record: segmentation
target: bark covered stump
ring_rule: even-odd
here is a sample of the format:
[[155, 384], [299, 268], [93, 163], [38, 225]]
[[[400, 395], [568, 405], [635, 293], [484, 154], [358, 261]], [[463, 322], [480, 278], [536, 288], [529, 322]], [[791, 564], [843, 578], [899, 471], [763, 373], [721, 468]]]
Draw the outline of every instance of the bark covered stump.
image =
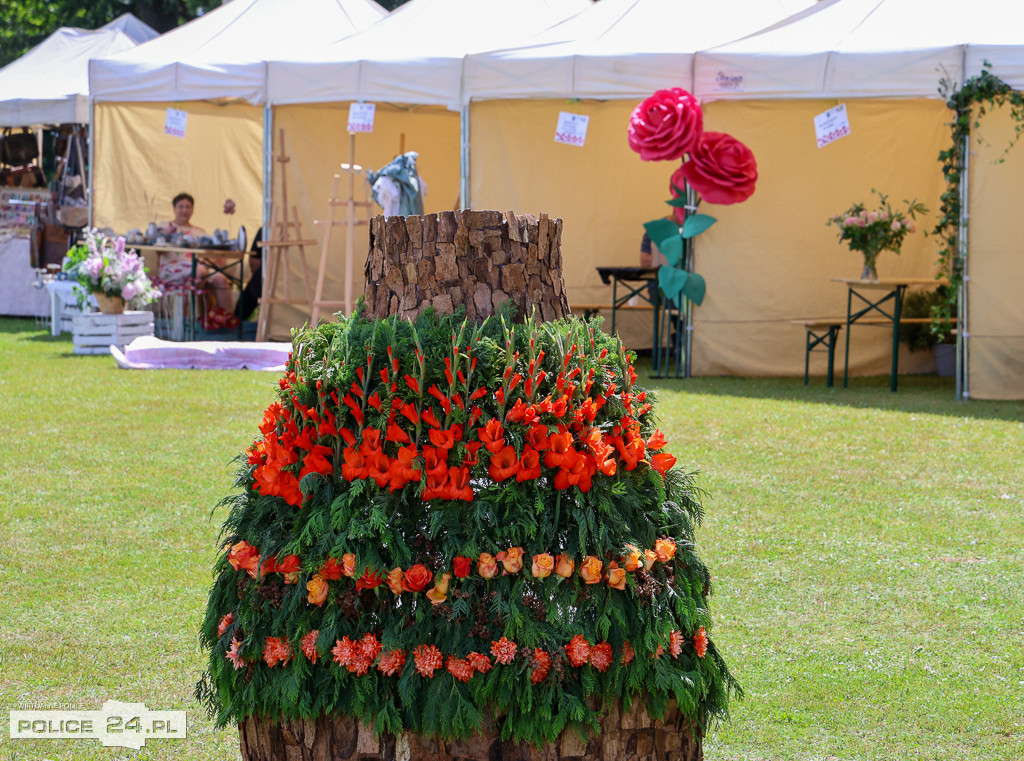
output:
[[370, 247], [365, 270], [365, 316], [383, 318], [393, 315], [413, 319], [431, 305], [440, 314], [449, 314], [464, 303], [467, 318], [477, 322], [496, 312], [505, 301], [513, 301], [520, 319], [528, 318], [535, 307], [538, 320], [549, 321], [570, 315], [562, 274], [561, 239], [562, 221], [545, 216], [519, 215], [509, 212], [463, 210], [420, 216], [377, 216], [370, 222]]
[[351, 717], [321, 717], [315, 720], [286, 720], [279, 723], [251, 717], [240, 724], [241, 754], [245, 761], [365, 761], [373, 759], [384, 761], [612, 761], [703, 761], [702, 740], [691, 731], [691, 724], [671, 704], [664, 720], [652, 720], [637, 700], [629, 710], [623, 714], [615, 706], [602, 718], [600, 734], [585, 742], [575, 732], [565, 731], [555, 742], [539, 747], [500, 740], [500, 733], [490, 726], [469, 739], [445, 741], [404, 733], [400, 735], [375, 735], [371, 729]]
[[[564, 284], [560, 248], [562, 220], [508, 212], [464, 210], [421, 216], [376, 216], [370, 223], [370, 248], [366, 264], [364, 316], [384, 318], [394, 314], [412, 320], [431, 305], [441, 314], [450, 314], [462, 303], [470, 320], [481, 321], [511, 299], [523, 320], [535, 309], [538, 320], [551, 321], [570, 315]], [[629, 712], [615, 705], [602, 717], [600, 733], [586, 742], [569, 729], [543, 748], [502, 740], [492, 720], [469, 739], [444, 741], [411, 733], [378, 735], [351, 716], [323, 716], [309, 720], [251, 716], [239, 724], [241, 757], [246, 761], [484, 761], [703, 761], [702, 738], [694, 725], [671, 704], [664, 720], [651, 720], [640, 700], [634, 700]]]

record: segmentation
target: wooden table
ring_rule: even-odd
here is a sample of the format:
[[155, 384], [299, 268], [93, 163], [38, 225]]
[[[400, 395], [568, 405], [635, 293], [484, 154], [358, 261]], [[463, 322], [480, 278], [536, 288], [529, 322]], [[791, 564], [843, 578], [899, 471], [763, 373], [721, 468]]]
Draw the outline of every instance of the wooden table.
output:
[[[197, 278], [197, 265], [200, 260], [209, 268], [226, 276], [230, 283], [237, 285], [240, 290], [243, 286], [244, 272], [244, 259], [248, 252], [235, 250], [198, 248], [164, 245], [139, 245], [133, 247], [141, 253], [152, 252], [156, 254], [158, 262], [157, 270], [159, 274], [159, 262], [161, 257], [171, 254], [186, 254], [191, 255], [191, 276], [194, 282]], [[195, 338], [195, 295], [193, 291], [190, 298], [193, 318], [191, 325], [191, 338]], [[214, 264], [214, 259], [221, 259], [232, 260], [225, 264]], [[238, 339], [242, 340], [243, 328], [240, 320], [238, 331]], [[237, 275], [229, 271], [237, 265]], [[207, 274], [203, 278], [211, 276]]]
[[844, 387], [848, 387], [850, 326], [858, 321], [863, 324], [892, 326], [892, 352], [890, 390], [895, 393], [898, 388], [898, 364], [901, 316], [903, 300], [906, 290], [912, 286], [933, 286], [948, 285], [949, 281], [943, 278], [899, 277], [865, 280], [858, 278], [831, 278], [832, 282], [844, 283], [848, 289], [846, 324], [846, 339], [844, 361]]

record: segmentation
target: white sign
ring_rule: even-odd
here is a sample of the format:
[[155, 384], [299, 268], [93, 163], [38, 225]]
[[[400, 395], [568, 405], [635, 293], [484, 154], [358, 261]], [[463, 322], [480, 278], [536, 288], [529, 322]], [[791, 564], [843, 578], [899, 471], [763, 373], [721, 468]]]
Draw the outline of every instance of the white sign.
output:
[[582, 147], [585, 142], [588, 126], [589, 116], [560, 111], [554, 139], [556, 143], [562, 143]]
[[168, 107], [165, 122], [165, 134], [184, 139], [186, 131], [188, 114], [184, 111]]
[[102, 746], [141, 749], [149, 739], [182, 739], [187, 736], [186, 711], [164, 711], [150, 710], [142, 703], [125, 703], [108, 699], [100, 710], [11, 710], [10, 715], [10, 738], [15, 739], [96, 739]]
[[714, 92], [741, 92], [745, 90], [744, 83], [745, 73], [742, 71], [727, 71], [719, 70], [715, 72], [713, 88]]
[[850, 134], [850, 125], [845, 104], [841, 104], [814, 117], [814, 123], [818, 149]]
[[375, 104], [371, 103], [351, 103], [349, 111], [347, 129], [348, 133], [369, 133], [373, 132], [375, 115]]

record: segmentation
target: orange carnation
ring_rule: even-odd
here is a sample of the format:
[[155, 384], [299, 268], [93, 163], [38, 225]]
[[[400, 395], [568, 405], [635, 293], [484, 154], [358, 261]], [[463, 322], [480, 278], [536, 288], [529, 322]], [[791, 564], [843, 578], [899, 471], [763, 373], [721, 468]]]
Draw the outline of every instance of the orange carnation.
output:
[[516, 643], [507, 639], [504, 635], [499, 641], [492, 641], [491, 651], [498, 663], [505, 665], [510, 664], [516, 656], [517, 648]]
[[413, 652], [415, 667], [417, 671], [421, 676], [428, 677], [432, 677], [435, 670], [441, 668], [443, 664], [443, 658], [441, 652], [435, 645], [429, 644], [422, 644], [415, 648]]
[[222, 617], [219, 621], [217, 631], [218, 637], [222, 636], [235, 620], [232, 612], [229, 612]]
[[678, 630], [672, 630], [670, 633], [670, 639], [669, 652], [672, 657], [677, 657], [682, 652], [683, 634]]
[[576, 634], [565, 648], [570, 663], [575, 667], [579, 667], [587, 663], [590, 656], [591, 646], [582, 635]]
[[694, 637], [694, 644], [697, 656], [703, 658], [706, 654], [708, 642], [708, 638], [705, 631], [705, 627], [701, 626]]
[[605, 672], [610, 666], [613, 660], [613, 652], [611, 644], [606, 641], [596, 645], [591, 648], [589, 657], [589, 661], [592, 666], [600, 672]]
[[535, 648], [533, 654], [531, 676], [531, 683], [536, 684], [543, 680], [549, 673], [551, 666], [551, 659], [549, 654], [540, 648]]
[[584, 558], [579, 570], [579, 574], [587, 584], [596, 584], [600, 582], [602, 573], [603, 564], [600, 559], [593, 555], [589, 555]]
[[316, 664], [318, 655], [316, 648], [316, 641], [319, 634], [319, 630], [311, 630], [301, 639], [301, 649], [303, 653], [311, 663]]
[[406, 661], [406, 652], [403, 650], [394, 650], [384, 653], [381, 657], [377, 667], [380, 671], [389, 676], [393, 675], [402, 669]]
[[531, 571], [534, 578], [546, 578], [551, 574], [555, 567], [555, 559], [550, 553], [533, 554]]
[[448, 656], [446, 666], [447, 670], [451, 673], [456, 680], [467, 683], [474, 673], [474, 667], [468, 659], [463, 659], [452, 656]]
[[306, 584], [308, 593], [307, 600], [310, 604], [321, 606], [327, 599], [329, 588], [328, 582], [319, 574], [315, 574]]

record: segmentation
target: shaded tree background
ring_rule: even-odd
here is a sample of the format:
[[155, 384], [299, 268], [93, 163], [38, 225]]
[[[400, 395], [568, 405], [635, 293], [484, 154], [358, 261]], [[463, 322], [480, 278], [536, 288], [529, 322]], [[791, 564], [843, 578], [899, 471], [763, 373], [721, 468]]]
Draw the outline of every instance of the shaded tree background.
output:
[[[95, 29], [129, 11], [159, 32], [163, 33], [221, 5], [220, 0], [0, 0], [0, 67], [15, 60], [62, 26]], [[392, 10], [408, 0], [376, 0], [386, 9]]]

